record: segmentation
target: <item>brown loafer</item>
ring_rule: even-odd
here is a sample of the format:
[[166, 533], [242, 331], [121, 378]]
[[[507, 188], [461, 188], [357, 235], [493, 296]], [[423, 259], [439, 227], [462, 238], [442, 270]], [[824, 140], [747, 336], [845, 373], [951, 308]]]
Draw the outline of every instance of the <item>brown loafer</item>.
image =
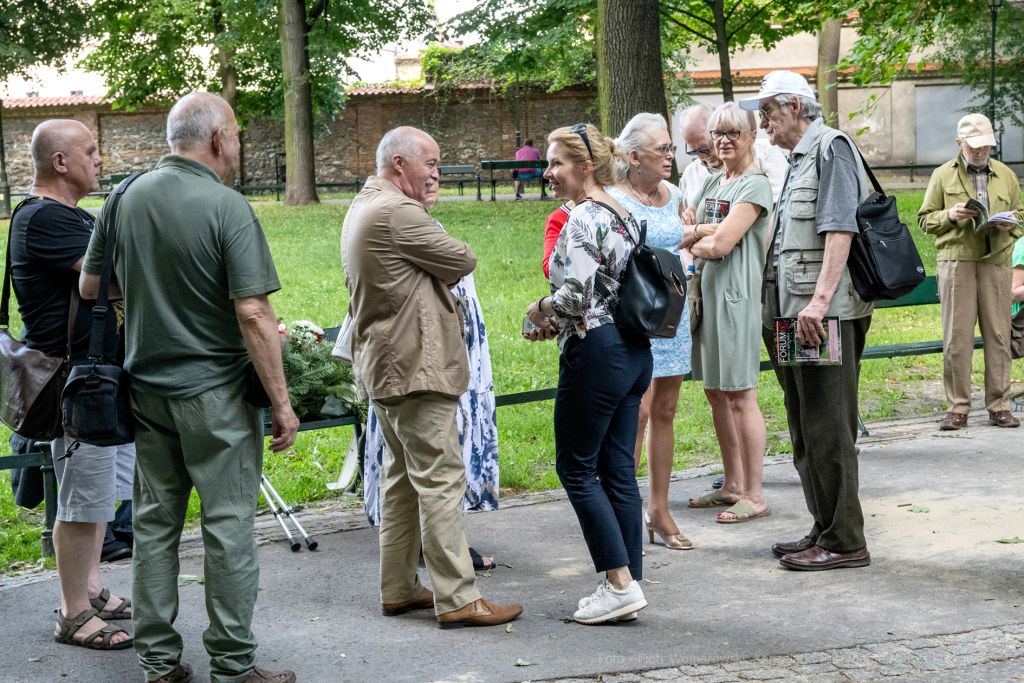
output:
[[775, 557], [780, 558], [784, 557], [785, 555], [799, 553], [814, 547], [815, 541], [809, 535], [798, 541], [777, 543], [772, 546], [772, 552]]
[[989, 412], [989, 425], [996, 426], [1002, 428], [1015, 428], [1020, 426], [1020, 421], [1016, 418], [1007, 410], [1003, 410], [1001, 411]]
[[958, 430], [967, 426], [968, 415], [954, 412], [949, 412], [940, 426], [940, 430], [945, 431], [953, 431]]
[[442, 614], [437, 616], [438, 625], [442, 629], [454, 629], [469, 626], [490, 626], [503, 624], [516, 618], [522, 613], [523, 609], [521, 605], [494, 605], [481, 598], [455, 611]]
[[244, 683], [296, 683], [296, 674], [291, 671], [272, 672], [256, 667]]
[[789, 569], [810, 571], [825, 570], [840, 568], [847, 568], [862, 567], [870, 565], [870, 555], [866, 547], [852, 552], [844, 553], [833, 553], [817, 545], [807, 550], [797, 553], [786, 555], [780, 560], [780, 564]]
[[160, 678], [153, 681], [149, 681], [149, 683], [193, 683], [193, 671], [189, 664], [179, 664], [172, 672]]
[[434, 607], [433, 593], [428, 588], [423, 587], [420, 593], [414, 599], [401, 603], [388, 603], [382, 604], [382, 615], [388, 617], [402, 615], [414, 610], [430, 609]]

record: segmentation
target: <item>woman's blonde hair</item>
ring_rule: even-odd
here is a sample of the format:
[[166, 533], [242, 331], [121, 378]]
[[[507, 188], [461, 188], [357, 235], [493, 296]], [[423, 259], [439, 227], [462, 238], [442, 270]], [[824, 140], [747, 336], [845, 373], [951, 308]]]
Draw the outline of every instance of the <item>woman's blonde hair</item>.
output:
[[753, 111], [742, 110], [737, 103], [730, 101], [721, 105], [714, 110], [707, 124], [707, 130], [710, 138], [711, 131], [718, 130], [722, 131], [737, 130], [744, 132], [752, 132], [753, 136], [748, 154], [750, 158], [754, 158], [753, 142], [756, 138], [757, 128], [757, 120]]
[[548, 144], [561, 143], [569, 159], [577, 166], [587, 161], [592, 161], [594, 181], [603, 186], [612, 186], [617, 182], [616, 161], [626, 163], [625, 151], [617, 147], [614, 140], [603, 135], [600, 130], [591, 124], [586, 124], [586, 132], [591, 148], [589, 153], [581, 135], [572, 131], [569, 127], [557, 128], [548, 137]]

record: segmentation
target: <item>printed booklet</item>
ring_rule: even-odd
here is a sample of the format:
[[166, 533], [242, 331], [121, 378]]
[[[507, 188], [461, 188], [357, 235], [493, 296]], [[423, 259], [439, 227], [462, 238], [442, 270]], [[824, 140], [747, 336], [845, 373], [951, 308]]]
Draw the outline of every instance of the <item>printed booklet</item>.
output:
[[992, 228], [996, 228], [995, 223], [999, 222], [1018, 223], [1014, 212], [1008, 211], [990, 215], [988, 211], [983, 204], [974, 198], [970, 198], [965, 205], [965, 209], [972, 209], [978, 212], [979, 217], [976, 221], [976, 226], [975, 231], [978, 232]]
[[776, 318], [777, 350], [778, 366], [824, 365], [838, 365], [842, 363], [841, 348], [840, 320], [838, 316], [826, 316], [822, 322], [825, 332], [825, 337], [819, 346], [815, 346], [803, 343], [797, 338], [797, 318]]

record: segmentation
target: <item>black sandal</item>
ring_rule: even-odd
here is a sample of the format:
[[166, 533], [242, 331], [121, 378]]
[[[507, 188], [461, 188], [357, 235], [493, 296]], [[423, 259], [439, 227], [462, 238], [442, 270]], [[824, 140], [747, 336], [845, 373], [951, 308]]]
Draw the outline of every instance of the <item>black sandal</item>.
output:
[[483, 571], [495, 569], [497, 565], [495, 561], [485, 565], [483, 556], [472, 547], [470, 545], [469, 550], [470, 554], [473, 560], [473, 566], [475, 571]]
[[118, 620], [131, 620], [131, 613], [126, 613], [125, 610], [131, 608], [131, 598], [122, 598], [121, 604], [113, 610], [109, 611], [103, 610], [111, 596], [110, 590], [104, 587], [99, 596], [89, 600], [92, 607], [97, 610], [99, 618], [105, 621]]
[[[54, 635], [54, 639], [57, 643], [84, 647], [95, 650], [119, 650], [133, 647], [133, 638], [129, 637], [124, 641], [116, 643], [111, 642], [112, 637], [119, 633], [129, 634], [123, 629], [107, 624], [82, 640], [72, 638], [90, 619], [99, 615], [95, 608], [84, 611], [72, 619], [65, 618], [59, 610], [55, 610], [60, 627], [60, 633]], [[97, 637], [101, 637], [101, 642], [94, 642]]]

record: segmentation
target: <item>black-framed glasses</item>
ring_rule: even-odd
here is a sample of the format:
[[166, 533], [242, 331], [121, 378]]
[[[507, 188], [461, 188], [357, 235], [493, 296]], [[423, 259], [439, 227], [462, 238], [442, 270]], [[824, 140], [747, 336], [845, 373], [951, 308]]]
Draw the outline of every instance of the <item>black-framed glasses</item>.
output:
[[573, 125], [570, 129], [570, 132], [580, 135], [588, 151], [591, 161], [593, 161], [593, 156], [590, 142], [586, 130], [587, 126], [583, 123]]
[[702, 154], [706, 155], [711, 154], [712, 150], [708, 147], [704, 147], [691, 150], [688, 149], [684, 151], [689, 157], [695, 158]]
[[735, 141], [740, 137], [741, 133], [747, 131], [732, 130], [726, 131], [714, 130], [709, 133], [714, 141], [721, 141], [724, 137], [731, 141]]

